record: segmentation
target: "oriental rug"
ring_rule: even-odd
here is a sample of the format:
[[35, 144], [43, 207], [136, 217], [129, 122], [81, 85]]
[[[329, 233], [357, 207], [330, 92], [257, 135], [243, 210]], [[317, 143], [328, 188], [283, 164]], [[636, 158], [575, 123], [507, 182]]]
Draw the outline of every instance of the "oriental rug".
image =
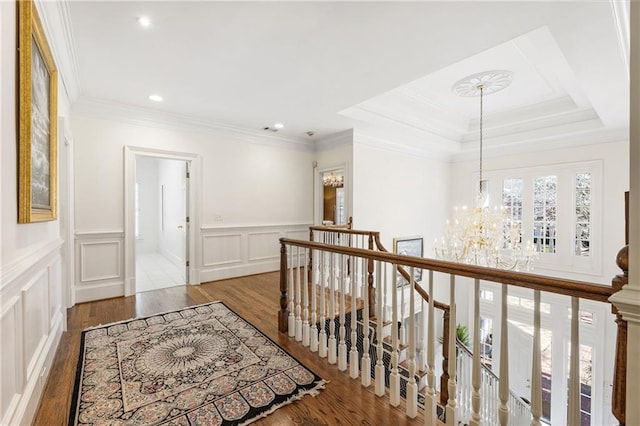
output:
[[83, 331], [74, 393], [69, 421], [69, 425], [238, 425], [250, 423], [307, 394], [316, 395], [319, 390], [324, 388], [325, 382], [274, 342], [219, 301], [176, 311], [94, 327]]

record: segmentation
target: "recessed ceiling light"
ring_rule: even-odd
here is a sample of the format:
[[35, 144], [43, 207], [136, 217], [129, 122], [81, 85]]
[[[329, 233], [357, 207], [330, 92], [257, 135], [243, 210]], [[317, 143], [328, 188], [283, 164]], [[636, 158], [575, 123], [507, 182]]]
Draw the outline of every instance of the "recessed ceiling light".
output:
[[150, 26], [151, 25], [151, 21], [148, 17], [144, 16], [140, 16], [142, 17], [138, 17], [137, 22], [138, 22], [140, 26], [145, 27], [145, 28]]
[[163, 101], [163, 97], [159, 95], [155, 94], [149, 96], [149, 99], [155, 102], [161, 102]]
[[281, 129], [285, 126], [281, 123], [276, 123], [272, 126], [276, 129]]

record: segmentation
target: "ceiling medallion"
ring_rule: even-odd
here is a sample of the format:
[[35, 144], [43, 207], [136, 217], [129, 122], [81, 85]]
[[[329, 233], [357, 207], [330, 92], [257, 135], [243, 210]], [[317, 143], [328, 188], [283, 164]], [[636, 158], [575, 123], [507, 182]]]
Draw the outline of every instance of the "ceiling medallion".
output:
[[478, 73], [465, 77], [455, 83], [452, 88], [453, 92], [459, 96], [466, 97], [481, 96], [481, 87], [485, 95], [495, 93], [509, 86], [513, 80], [513, 73], [505, 70], [492, 70]]

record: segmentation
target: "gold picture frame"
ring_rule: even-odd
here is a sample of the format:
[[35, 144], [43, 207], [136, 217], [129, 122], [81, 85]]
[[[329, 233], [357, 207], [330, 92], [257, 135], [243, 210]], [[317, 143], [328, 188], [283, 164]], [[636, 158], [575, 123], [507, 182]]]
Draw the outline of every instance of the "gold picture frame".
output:
[[19, 106], [18, 175], [18, 223], [26, 223], [55, 220], [57, 215], [57, 70], [33, 0], [17, 0], [19, 36], [18, 37]]

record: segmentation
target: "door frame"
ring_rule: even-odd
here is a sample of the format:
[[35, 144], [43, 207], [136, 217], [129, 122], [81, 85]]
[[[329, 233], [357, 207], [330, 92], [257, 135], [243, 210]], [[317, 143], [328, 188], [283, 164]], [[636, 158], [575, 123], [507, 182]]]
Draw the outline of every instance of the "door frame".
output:
[[135, 243], [135, 193], [136, 171], [136, 156], [140, 155], [166, 159], [186, 161], [190, 176], [187, 197], [189, 217], [189, 224], [187, 231], [186, 259], [189, 263], [188, 278], [188, 285], [200, 284], [200, 271], [194, 259], [199, 259], [199, 245], [195, 243], [200, 236], [200, 226], [199, 209], [200, 199], [196, 195], [200, 190], [200, 182], [201, 158], [198, 154], [133, 146], [124, 146], [125, 159], [124, 166], [124, 296], [130, 296], [135, 294], [136, 286], [136, 271], [135, 262], [136, 258]]
[[314, 180], [315, 195], [314, 200], [314, 225], [321, 225], [323, 218], [323, 206], [324, 202], [323, 195], [323, 184], [322, 177], [324, 173], [338, 170], [342, 170], [344, 174], [344, 182], [343, 186], [345, 193], [345, 207], [345, 219], [347, 222], [352, 215], [351, 208], [351, 182], [349, 178], [349, 171], [346, 163], [340, 163], [326, 167], [315, 167]]

